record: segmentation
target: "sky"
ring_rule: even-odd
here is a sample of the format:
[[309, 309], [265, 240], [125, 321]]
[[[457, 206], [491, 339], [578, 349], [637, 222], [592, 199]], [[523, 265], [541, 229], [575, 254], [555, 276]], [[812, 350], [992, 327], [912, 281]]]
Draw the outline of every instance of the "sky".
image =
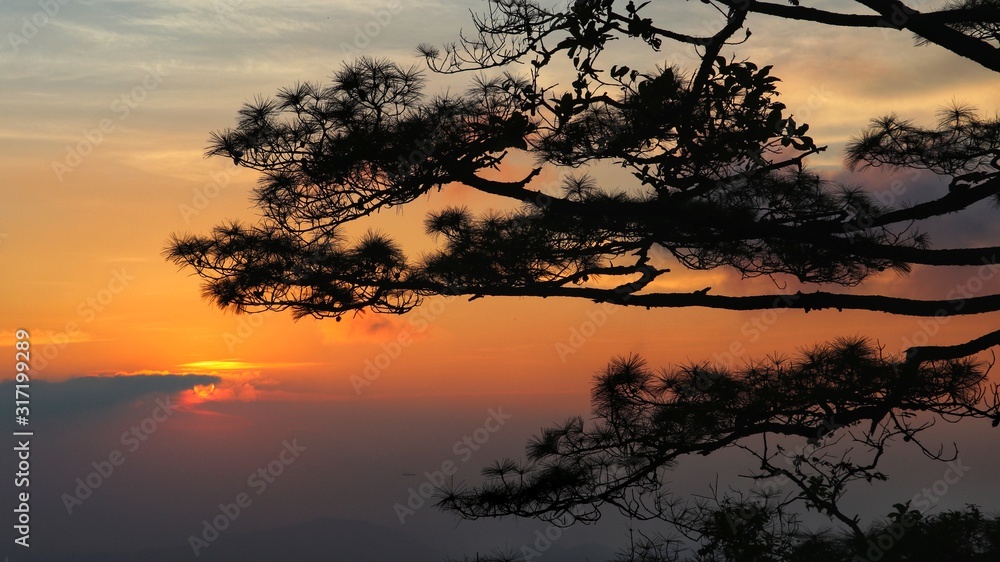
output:
[[[452, 42], [484, 5], [477, 1], [163, 1], [3, 0], [0, 4], [0, 166], [4, 177], [0, 197], [0, 346], [12, 372], [19, 330], [28, 331], [31, 348], [31, 548], [17, 547], [7, 523], [0, 552], [12, 560], [75, 560], [100, 553], [111, 559], [206, 559], [242, 545], [276, 549], [282, 535], [319, 549], [316, 537], [337, 536], [342, 543], [420, 554], [430, 560], [534, 543], [547, 526], [534, 521], [462, 522], [420, 501], [419, 488], [451, 466], [455, 480], [473, 480], [494, 458], [521, 456], [525, 442], [542, 428], [588, 412], [591, 379], [612, 357], [636, 352], [658, 367], [703, 360], [734, 363], [840, 336], [869, 335], [895, 354], [914, 343], [955, 344], [993, 329], [1000, 315], [980, 315], [941, 322], [860, 312], [752, 312], [607, 308], [581, 300], [432, 298], [404, 317], [364, 314], [339, 321], [291, 318], [286, 312], [239, 317], [200, 298], [199, 280], [162, 259], [170, 234], [203, 233], [225, 220], [256, 218], [249, 196], [258, 176], [223, 159], [203, 157], [210, 133], [233, 125], [240, 104], [301, 81], [324, 82], [343, 62], [365, 54], [417, 65], [416, 44]], [[846, 30], [757, 18], [749, 20], [753, 35], [737, 52], [774, 67], [784, 102], [827, 151], [809, 162], [832, 181], [863, 184], [897, 205], [939, 197], [947, 185], [924, 174], [844, 171], [843, 147], [871, 118], [892, 112], [929, 125], [937, 109], [955, 100], [996, 112], [997, 76], [935, 47], [914, 47], [912, 36], [888, 30]], [[943, 440], [958, 440], [971, 470], [940, 500], [943, 507], [1000, 497], [990, 473], [1000, 460], [987, 430], [963, 427], [941, 432]], [[481, 209], [506, 205], [460, 186], [450, 186], [401, 210], [380, 213], [355, 229], [379, 228], [420, 249], [425, 213], [455, 204]], [[973, 269], [916, 270], [909, 277], [881, 274], [855, 291], [938, 298], [957, 286], [995, 293], [996, 281], [978, 279]], [[856, 504], [871, 515], [939, 479], [944, 469], [902, 447], [889, 463], [906, 471]], [[998, 244], [995, 209], [982, 204], [961, 217], [945, 217], [930, 224], [932, 239], [943, 246]], [[561, 530], [546, 556], [609, 555], [628, 536], [625, 521], [610, 515], [598, 528]], [[687, 272], [678, 267], [652, 289], [687, 292], [711, 285], [713, 294], [746, 294], [776, 290], [769, 280], [742, 281], [730, 271]], [[677, 467], [677, 487], [704, 492], [708, 473], [729, 477], [733, 460], [725, 454]], [[691, 52], [673, 46], [659, 53], [621, 47], [616, 59], [637, 68], [672, 65], [691, 69]], [[706, 32], [719, 22], [701, 3], [669, 3], [650, 8], [678, 10], [671, 18], [682, 31]], [[189, 540], [231, 503], [241, 509], [220, 536], [196, 553]], [[472, 76], [428, 76], [428, 93], [460, 90]], [[546, 170], [535, 188], [555, 189], [562, 172]], [[6, 476], [2, 506], [7, 514], [19, 503]], [[1, 463], [8, 475], [15, 466], [12, 436]], [[14, 402], [13, 378], [3, 375], [3, 403]], [[597, 171], [608, 184], [629, 180], [613, 170]], [[809, 5], [851, 11], [851, 3], [828, 1]], [[411, 515], [395, 508], [410, 501], [417, 489]]]

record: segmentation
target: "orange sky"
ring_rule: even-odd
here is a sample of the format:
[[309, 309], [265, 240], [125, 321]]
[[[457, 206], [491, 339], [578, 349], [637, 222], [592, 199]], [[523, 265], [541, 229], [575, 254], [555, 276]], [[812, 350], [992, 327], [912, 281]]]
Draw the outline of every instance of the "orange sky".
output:
[[[11, 269], [0, 295], [8, 346], [12, 329], [31, 329], [37, 342], [70, 337], [43, 371], [52, 380], [83, 373], [183, 370], [204, 361], [238, 361], [251, 369], [305, 377], [328, 392], [344, 393], [349, 377], [413, 320], [370, 316], [337, 324], [307, 320], [292, 323], [285, 314], [245, 318], [218, 311], [198, 297], [198, 281], [164, 261], [160, 254], [171, 232], [203, 232], [226, 219], [254, 219], [247, 196], [256, 179], [254, 173], [201, 155], [209, 132], [231, 125], [241, 101], [302, 79], [320, 79], [344, 57], [344, 35], [374, 16], [355, 10], [346, 22], [312, 23], [296, 35], [294, 18], [341, 9], [330, 3], [305, 3], [285, 15], [264, 44], [282, 44], [284, 48], [237, 54], [223, 42], [245, 40], [243, 27], [268, 14], [263, 8], [200, 15], [189, 8], [141, 10], [127, 17], [134, 27], [116, 28], [83, 5], [72, 5], [17, 53], [5, 53], [11, 73], [0, 134], [4, 140], [5, 199], [0, 220], [0, 253]], [[426, 307], [414, 314], [436, 316], [392, 370], [422, 373], [371, 387], [372, 392], [446, 391], [453, 386], [488, 391], [509, 361], [518, 367], [503, 377], [503, 388], [567, 390], [585, 383], [597, 358], [632, 351], [655, 353], [660, 361], [695, 360], [726, 346], [717, 341], [740, 337], [737, 328], [755, 315], [699, 311], [623, 311], [564, 366], [552, 352], [594, 305], [510, 299], [501, 302], [446, 300], [439, 316]], [[761, 19], [759, 38], [740, 51], [774, 64], [788, 108], [810, 122], [818, 141], [832, 148], [813, 162], [822, 169], [838, 165], [843, 144], [870, 117], [893, 110], [924, 120], [953, 98], [985, 106], [995, 99], [995, 81], [987, 72], [934, 48], [914, 49], [907, 39], [876, 31], [855, 32], [861, 40], [848, 41], [817, 26], [815, 35], [782, 35], [773, 21]], [[782, 348], [787, 325], [805, 343], [822, 334], [855, 333], [863, 322], [869, 334], [892, 343], [913, 328], [915, 320], [844, 314], [804, 316], [792, 311], [758, 344]], [[451, 187], [399, 212], [384, 212], [365, 224], [397, 235], [409, 249], [427, 247], [420, 226], [426, 211], [457, 203], [482, 209], [507, 203]], [[444, 24], [423, 28], [416, 5], [406, 4], [364, 53], [407, 59], [418, 40], [447, 40], [451, 29]], [[676, 269], [661, 285], [667, 290], [693, 290], [711, 284], [719, 294], [774, 290], [769, 282], [742, 285], [723, 271], [696, 275]], [[53, 60], [46, 55], [73, 38], [100, 47], [89, 63], [68, 52]], [[85, 147], [99, 135], [101, 140], [68, 172], [58, 164], [74, 163], [66, 152]], [[548, 171], [533, 184], [541, 190], [558, 182], [558, 171]], [[950, 341], [964, 338], [982, 318], [966, 319]], [[817, 63], [809, 55], [835, 48], [843, 55]], [[468, 375], [468, 361], [490, 366], [490, 375]], [[173, 52], [168, 46], [184, 36], [201, 42]], [[464, 78], [432, 78], [430, 93]], [[888, 275], [883, 286], [899, 289], [907, 280]], [[685, 64], [685, 55], [667, 51], [665, 61]], [[886, 175], [877, 173], [867, 181], [889, 183]], [[928, 197], [915, 187], [906, 197]], [[705, 27], [704, 21], [692, 18], [690, 26]], [[316, 33], [332, 32], [321, 42]]]
[[[12, 352], [15, 329], [29, 330], [35, 354], [34, 378], [58, 382], [83, 375], [172, 373], [213, 374], [222, 378], [213, 390], [178, 394], [187, 411], [171, 436], [201, 452], [222, 446], [241, 459], [240, 444], [267, 420], [275, 421], [273, 441], [297, 428], [274, 412], [349, 407], [372, 425], [403, 396], [440, 442], [450, 446], [452, 424], [423, 419], [439, 405], [474, 421], [492, 397], [522, 405], [519, 432], [504, 438], [511, 455], [540, 425], [585, 409], [591, 378], [614, 354], [640, 353], [656, 366], [711, 359], [744, 360], [775, 351], [784, 352], [835, 336], [862, 334], [878, 339], [894, 354], [925, 333], [930, 344], [958, 343], [996, 327], [1000, 314], [953, 319], [945, 324], [865, 312], [751, 313], [701, 310], [606, 309], [587, 301], [435, 298], [405, 317], [366, 315], [342, 321], [292, 320], [288, 314], [238, 316], [218, 310], [199, 296], [199, 280], [163, 260], [162, 251], [171, 233], [204, 233], [224, 220], [255, 218], [248, 196], [257, 176], [224, 160], [202, 158], [209, 132], [231, 126], [241, 102], [302, 80], [322, 80], [350, 54], [346, 48], [388, 2], [363, 8], [349, 2], [227, 3], [235, 9], [217, 13], [206, 3], [179, 0], [146, 5], [69, 2], [25, 44], [0, 48], [4, 90], [0, 105], [0, 169], [4, 170], [0, 222], [0, 258], [6, 266], [0, 289], [0, 347]], [[937, 108], [956, 98], [995, 112], [997, 76], [933, 47], [915, 48], [909, 36], [876, 30], [846, 32], [802, 24], [791, 29], [759, 17], [752, 40], [738, 51], [761, 64], [774, 64], [786, 105], [808, 123], [817, 142], [831, 148], [813, 163], [829, 177], [886, 188], [903, 180], [904, 202], [930, 198], [946, 187], [933, 181], [875, 173], [854, 176], [839, 170], [843, 146], [870, 118], [892, 111], [928, 123]], [[450, 42], [478, 2], [421, 2], [405, 1], [358, 52], [411, 62], [415, 44]], [[402, 210], [380, 213], [353, 232], [372, 226], [399, 237], [414, 254], [427, 244], [420, 226], [427, 211], [459, 203], [482, 209], [505, 204], [462, 187], [451, 186]], [[907, 278], [885, 273], [858, 290], [940, 298], [949, 288], [967, 283], [976, 272], [955, 268], [944, 272], [917, 271]], [[714, 295], [776, 291], [768, 279], [744, 283], [726, 271], [690, 273], [676, 268], [653, 289], [685, 291], [711, 286]], [[945, 220], [935, 224], [935, 241], [996, 245], [1000, 234], [993, 210], [982, 208], [971, 214], [981, 222]], [[690, 61], [681, 53], [622, 52], [639, 66]], [[35, 7], [6, 7], [0, 31], [16, 33]], [[96, 442], [72, 455], [74, 475], [108, 445]], [[459, 86], [469, 77], [430, 77], [429, 93]], [[237, 461], [207, 471], [214, 476], [246, 472]], [[540, 176], [534, 188], [552, 187], [560, 177], [554, 169]], [[98, 423], [112, 437], [125, 413]], [[711, 15], [678, 20], [698, 30]], [[356, 450], [381, 455], [379, 445], [356, 445]], [[372, 511], [392, 516], [386, 505], [372, 503]], [[997, 279], [984, 283], [983, 294], [996, 291]], [[317, 461], [315, 475], [334, 469]], [[167, 459], [167, 438], [155, 449]], [[619, 182], [622, 176], [603, 174], [602, 181]], [[460, 405], [476, 403], [471, 414]]]

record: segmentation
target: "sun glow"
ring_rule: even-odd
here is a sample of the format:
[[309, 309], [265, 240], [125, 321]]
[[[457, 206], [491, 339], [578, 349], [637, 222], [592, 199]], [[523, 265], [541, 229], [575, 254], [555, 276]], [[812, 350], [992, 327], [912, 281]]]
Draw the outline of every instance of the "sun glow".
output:
[[223, 360], [209, 360], [182, 364], [179, 366], [186, 369], [210, 371], [243, 370], [250, 369], [258, 367], [258, 365], [239, 361]]
[[201, 398], [207, 398], [212, 395], [215, 390], [215, 383], [205, 385], [195, 385], [192, 389], [197, 396]]

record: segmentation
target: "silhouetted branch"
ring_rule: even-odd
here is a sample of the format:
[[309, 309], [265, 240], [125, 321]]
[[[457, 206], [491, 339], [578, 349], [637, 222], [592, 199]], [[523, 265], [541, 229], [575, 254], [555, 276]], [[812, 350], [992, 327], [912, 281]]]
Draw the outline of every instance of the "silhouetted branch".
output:
[[[886, 479], [877, 467], [889, 441], [898, 436], [918, 444], [927, 455], [944, 459], [926, 449], [915, 437], [931, 424], [915, 426], [906, 421], [915, 413], [964, 418], [996, 419], [1000, 413], [1000, 402], [986, 400], [987, 366], [965, 358], [944, 360], [944, 355], [886, 357], [865, 339], [841, 339], [802, 352], [795, 358], [775, 357], [737, 367], [695, 363], [654, 374], [638, 356], [615, 358], [596, 379], [593, 389], [593, 423], [588, 427], [580, 417], [546, 430], [528, 444], [526, 463], [504, 460], [484, 470], [485, 482], [472, 488], [461, 485], [444, 491], [441, 506], [469, 518], [515, 515], [565, 521], [597, 519], [602, 506], [615, 507], [634, 519], [661, 519], [676, 526], [690, 538], [722, 540], [704, 520], [720, 513], [703, 505], [687, 506], [669, 496], [665, 474], [683, 455], [706, 454], [735, 445], [757, 457], [761, 472], [751, 475], [762, 487], [763, 504], [744, 504], [739, 512], [726, 500], [715, 499], [716, 508], [733, 516], [725, 518], [732, 531], [781, 518], [796, 501], [833, 518], [849, 528], [856, 544], [864, 545], [867, 535], [856, 517], [843, 512], [838, 503], [852, 481]], [[762, 534], [775, 540], [797, 542], [794, 526], [788, 521]], [[805, 438], [806, 446], [793, 450], [781, 445], [771, 452], [767, 441], [784, 436]], [[777, 500], [775, 478], [792, 485], [785, 498]], [[984, 349], [988, 342], [963, 345], [962, 352]], [[763, 439], [764, 449], [753, 449], [747, 441], [755, 436]], [[852, 429], [870, 420], [874, 426], [859, 435]], [[883, 419], [886, 406], [893, 416]]]

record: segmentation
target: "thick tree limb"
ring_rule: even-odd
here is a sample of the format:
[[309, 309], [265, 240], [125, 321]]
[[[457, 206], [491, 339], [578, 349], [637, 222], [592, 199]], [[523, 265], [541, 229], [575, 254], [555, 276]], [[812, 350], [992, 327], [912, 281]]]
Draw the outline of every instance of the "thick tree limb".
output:
[[881, 14], [886, 19], [885, 26], [909, 30], [930, 42], [938, 45], [968, 59], [972, 60], [993, 71], [1000, 72], [1000, 50], [986, 42], [970, 36], [948, 26], [924, 17], [917, 11], [897, 0], [856, 0], [861, 4]]
[[957, 359], [970, 356], [1000, 344], [1000, 329], [964, 343], [948, 346], [925, 346], [910, 348], [907, 352], [907, 362], [912, 363], [919, 363], [931, 361], [943, 361]]
[[[825, 292], [738, 296], [712, 295], [700, 292], [688, 293], [660, 293], [630, 294], [622, 290], [581, 287], [549, 287], [536, 289], [531, 287], [468, 287], [427, 284], [422, 287], [428, 293], [452, 295], [554, 297], [572, 297], [627, 306], [659, 308], [699, 307], [739, 311], [785, 309], [797, 309], [806, 311], [826, 309], [851, 310], [866, 310], [899, 315], [925, 317], [962, 316], [1000, 311], [1000, 294], [980, 296], [963, 296], [964, 292], [954, 291], [949, 300], [923, 300], [877, 295], [840, 294]], [[420, 290], [415, 286], [410, 286], [414, 290]]]
[[[890, 25], [882, 15], [852, 14], [834, 12], [803, 6], [757, 1], [750, 6], [750, 12], [765, 14], [792, 20], [810, 21], [827, 25], [853, 27], [886, 27]], [[925, 13], [915, 13], [911, 17], [931, 23], [943, 24], [976, 21], [985, 21], [1000, 22], [1000, 11], [996, 7], [984, 7], [944, 10]]]
[[837, 223], [826, 227], [826, 231], [850, 231], [883, 226], [905, 222], [927, 219], [962, 210], [973, 204], [1000, 193], [1000, 177], [996, 177], [979, 185], [967, 189], [953, 190], [941, 198], [879, 215], [875, 217], [863, 217], [844, 223]]

